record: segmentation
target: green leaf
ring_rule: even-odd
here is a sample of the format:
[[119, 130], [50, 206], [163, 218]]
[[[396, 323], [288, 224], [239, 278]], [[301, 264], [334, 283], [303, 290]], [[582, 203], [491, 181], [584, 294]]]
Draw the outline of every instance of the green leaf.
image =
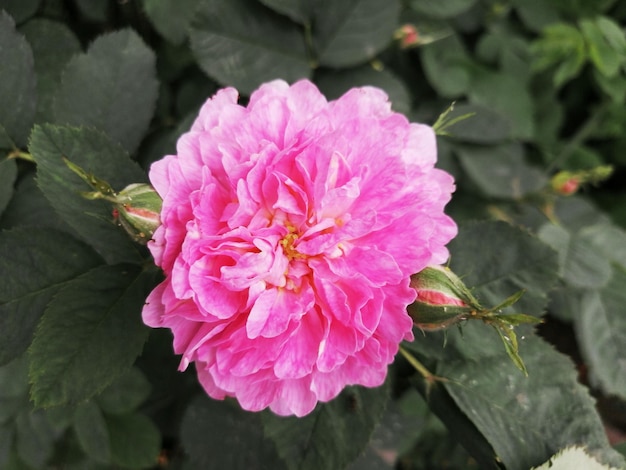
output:
[[155, 109], [158, 92], [158, 83], [156, 78], [155, 55], [135, 32], [129, 28], [100, 36], [91, 45], [86, 54], [75, 56], [66, 66], [62, 77], [62, 81], [55, 98], [54, 108], [57, 122], [63, 124], [93, 126], [104, 132], [114, 141], [119, 143], [131, 153], [135, 151], [147, 130]]
[[444, 1], [432, 0], [412, 0], [410, 3], [411, 8], [420, 14], [431, 16], [437, 18], [447, 18], [456, 16], [470, 9], [476, 2], [476, 0], [448, 0]]
[[511, 125], [512, 136], [522, 139], [531, 139], [534, 134], [534, 117], [533, 100], [523, 77], [500, 72], [495, 72], [485, 69], [476, 69], [473, 74], [468, 94], [470, 102], [493, 109], [508, 119]]
[[350, 69], [336, 70], [325, 69], [316, 76], [316, 82], [319, 88], [322, 92], [329, 100], [338, 98], [353, 87], [370, 86], [378, 87], [387, 93], [393, 109], [398, 112], [408, 114], [411, 109], [411, 99], [407, 88], [403, 82], [392, 73], [387, 70], [379, 71], [368, 65]]
[[0, 10], [4, 10], [13, 17], [16, 23], [22, 23], [32, 16], [36, 13], [41, 3], [41, 0], [0, 0]]
[[[475, 288], [473, 292], [484, 306], [495, 306], [513, 294], [521, 290], [527, 291], [513, 308], [516, 312], [535, 315], [541, 315], [547, 301], [547, 294], [558, 279], [558, 262], [557, 255], [550, 247], [528, 233], [502, 222], [480, 222], [461, 226], [459, 234], [449, 245], [451, 253], [451, 269], [462, 278], [466, 285]], [[484, 246], [489, 246], [489, 250], [485, 250]]]
[[196, 12], [190, 31], [191, 48], [201, 68], [210, 76], [222, 84], [235, 86], [240, 92], [248, 95], [262, 83], [278, 78], [291, 82], [301, 78], [310, 77], [310, 72], [303, 34], [295, 24], [252, 0], [204, 0]]
[[1, 217], [9, 202], [13, 194], [13, 189], [15, 181], [17, 177], [17, 166], [15, 160], [11, 159], [0, 160], [0, 215]]
[[529, 372], [529, 377], [524, 377], [498, 355], [472, 360], [468, 357], [463, 360], [445, 360], [440, 363], [436, 372], [449, 380], [443, 384], [456, 403], [469, 417], [490, 443], [508, 470], [525, 470], [544, 461], [560, 449], [568, 445], [583, 442], [598, 455], [603, 455], [608, 463], [617, 459], [608, 445], [602, 423], [594, 408], [594, 402], [585, 388], [578, 384], [576, 371], [570, 361], [540, 339], [530, 336], [525, 339], [522, 356]]
[[569, 286], [581, 288], [596, 288], [606, 285], [611, 275], [611, 268], [609, 260], [603, 256], [602, 252], [594, 248], [590, 239], [594, 234], [589, 235], [584, 231], [572, 234], [563, 228], [552, 224], [545, 224], [538, 232], [539, 237], [559, 252], [562, 274], [564, 280]]
[[109, 430], [111, 446], [112, 459], [115, 464], [128, 468], [152, 468], [156, 466], [161, 443], [161, 437], [158, 429], [150, 419], [139, 413], [120, 415], [107, 415], [106, 420]]
[[[18, 415], [25, 411], [30, 411], [31, 407], [28, 398], [28, 362], [25, 354], [9, 363], [0, 367], [0, 428], [5, 425], [13, 428], [14, 422]], [[0, 469], [2, 464], [2, 453], [0, 450]]]
[[394, 31], [399, 27], [400, 0], [388, 0], [384, 2], [377, 0], [347, 0], [343, 1], [327, 0], [319, 0], [315, 7], [312, 31], [313, 35], [313, 44], [317, 60], [322, 65], [332, 67], [348, 67], [360, 64], [373, 58], [387, 46], [392, 40]]
[[533, 470], [619, 470], [618, 468], [606, 466], [601, 464], [587, 453], [586, 450], [580, 447], [568, 447], [552, 457], [549, 461], [539, 467], [533, 467]]
[[287, 16], [294, 21], [301, 23], [305, 23], [310, 21], [312, 2], [307, 6], [307, 0], [260, 0], [260, 2], [277, 12]]
[[511, 129], [510, 122], [498, 112], [483, 106], [463, 103], [465, 104], [455, 104], [450, 112], [446, 117], [449, 121], [468, 115], [468, 117], [453, 124], [450, 128], [446, 129], [446, 133], [453, 139], [465, 142], [483, 144], [494, 144], [508, 139], [511, 135]]
[[541, 0], [514, 0], [513, 4], [516, 10], [526, 27], [535, 32], [540, 33], [547, 25], [560, 21], [560, 16], [558, 10], [552, 3]]
[[601, 254], [607, 259], [619, 264], [623, 267], [626, 267], [626, 231], [611, 224], [592, 224], [582, 229], [580, 233], [592, 246], [592, 250]]
[[574, 325], [581, 350], [586, 363], [589, 367], [590, 376], [594, 384], [599, 385], [607, 394], [618, 396], [626, 400], [626, 360], [624, 356], [624, 344], [626, 344], [626, 317], [623, 312], [626, 304], [626, 292], [624, 288], [626, 281], [626, 268], [614, 266], [613, 274], [608, 284], [599, 290], [587, 292], [583, 297], [581, 304], [579, 317]]
[[294, 470], [338, 469], [343, 468], [360, 454], [366, 446], [374, 429], [378, 423], [387, 404], [389, 391], [387, 384], [381, 387], [371, 389], [360, 387], [351, 387], [344, 390], [338, 397], [327, 403], [318, 405], [312, 413], [302, 418], [290, 417], [280, 417], [270, 413], [264, 414], [263, 418], [266, 435], [275, 442], [279, 454], [287, 464], [289, 469]]
[[17, 147], [24, 147], [34, 120], [37, 100], [36, 89], [36, 81], [32, 51], [28, 43], [22, 35], [16, 31], [13, 19], [5, 11], [0, 11], [0, 61], [0, 120], [0, 124], [6, 133], [10, 137]]
[[[601, 421], [588, 390], [578, 383], [576, 370], [571, 361], [531, 332], [520, 337], [520, 354], [528, 370], [528, 378], [520, 373], [512, 362], [504, 360], [501, 343], [496, 334], [486, 334], [486, 326], [476, 322], [467, 324], [461, 333], [456, 330], [448, 330], [446, 347], [443, 346], [443, 333], [431, 333], [405, 346], [419, 354], [421, 358], [431, 358], [430, 370], [443, 379], [430, 388], [429, 402], [439, 405], [433, 409], [450, 429], [455, 429], [464, 416], [476, 427], [458, 431], [467, 451], [485, 463], [484, 447], [475, 446], [476, 430], [493, 448], [494, 454], [507, 470], [524, 470], [544, 462], [559, 450], [570, 445], [584, 443], [599, 460], [616, 465], [620, 458], [610, 447]], [[474, 452], [482, 450], [480, 456]]]
[[35, 122], [54, 122], [53, 100], [60, 83], [62, 71], [71, 58], [82, 50], [79, 40], [71, 30], [62, 23], [42, 18], [36, 18], [25, 24], [21, 29], [32, 49], [34, 60], [34, 65], [37, 77], [37, 94], [38, 98], [37, 111], [35, 118]]
[[22, 176], [17, 183], [14, 194], [4, 212], [0, 218], [0, 228], [5, 229], [9, 229], [19, 227], [47, 227], [73, 234], [73, 230], [57, 216], [54, 210], [37, 185], [34, 172]]
[[442, 98], [455, 98], [466, 93], [470, 85], [470, 74], [468, 68], [470, 61], [463, 44], [457, 35], [454, 34], [426, 45], [420, 48], [420, 56], [425, 75], [429, 83], [437, 92]]
[[264, 436], [260, 414], [247, 412], [231, 401], [222, 402], [213, 400], [204, 395], [195, 397], [186, 409], [182, 422], [180, 434], [182, 442], [194, 468], [210, 469], [272, 469], [280, 470], [285, 468], [277, 454], [274, 444]]
[[565, 23], [555, 23], [547, 26], [542, 32], [542, 36], [533, 43], [531, 47], [531, 51], [534, 57], [533, 69], [537, 71], [542, 71], [553, 66], [558, 66], [552, 80], [556, 87], [560, 86], [570, 79], [578, 75], [587, 58], [587, 54], [585, 40], [580, 31], [575, 27]]
[[108, 11], [110, 6], [109, 2], [104, 2], [100, 0], [74, 0], [74, 2], [80, 11], [82, 15], [92, 21], [99, 22], [106, 22], [107, 18]]
[[148, 17], [155, 28], [159, 33], [169, 41], [177, 45], [183, 43], [186, 37], [191, 22], [194, 16], [194, 12], [201, 0], [143, 0], [143, 7]]
[[23, 412], [17, 417], [16, 424], [16, 447], [19, 457], [26, 463], [35, 468], [43, 468], [47, 460], [51, 457], [54, 450], [54, 442], [58, 436], [58, 432], [52, 427], [47, 418], [46, 413], [42, 410], [36, 410], [32, 411], [28, 410]]
[[68, 283], [49, 304], [37, 330], [30, 352], [30, 378], [32, 385], [31, 394], [36, 406], [44, 407], [67, 404], [75, 404], [87, 399], [101, 391], [128, 370], [141, 351], [149, 330], [142, 323], [140, 313], [152, 283], [153, 274], [146, 272], [138, 272], [137, 268], [125, 265], [99, 267]]
[[95, 402], [89, 400], [79, 405], [75, 411], [73, 421], [73, 427], [80, 445], [82, 449], [89, 457], [98, 462], [109, 463], [111, 459], [111, 450], [110, 439], [107, 425], [102, 412]]
[[[579, 24], [586, 41], [589, 57], [591, 61], [601, 74], [610, 77], [617, 75], [621, 67], [625, 61], [626, 47], [622, 44], [620, 50], [616, 50], [608, 41], [604, 34], [603, 28], [608, 26], [611, 22], [607, 19], [601, 23], [590, 19], [581, 19]], [[613, 41], [618, 41], [618, 36], [614, 34], [612, 37]], [[620, 41], [624, 41], [624, 33], [622, 32]], [[619, 30], [618, 26], [613, 23], [612, 32], [616, 27]]]
[[[518, 141], [495, 146], [455, 145], [454, 149], [461, 166], [466, 173], [484, 194], [491, 197], [507, 199], [518, 199], [542, 189], [548, 182], [542, 171], [526, 163], [524, 156], [524, 149]], [[456, 125], [449, 132], [454, 133]]]
[[149, 382], [140, 370], [136, 368], [132, 368], [126, 372], [101, 393], [94, 398], [104, 411], [109, 414], [125, 414], [134, 411], [146, 400], [150, 393], [151, 387]]
[[33, 229], [15, 229], [15, 230], [0, 232], [0, 317], [0, 364], [5, 364], [22, 354], [31, 343], [35, 326], [51, 298], [57, 293], [59, 289], [80, 275], [101, 263], [101, 259], [87, 246], [65, 233], [50, 229], [45, 230]]
[[138, 249], [127, 234], [113, 223], [112, 207], [108, 202], [87, 200], [81, 196], [80, 191], [89, 191], [90, 187], [67, 167], [63, 160], [64, 157], [91, 173], [108, 182], [118, 192], [131, 183], [147, 182], [146, 176], [136, 163], [132, 162], [122, 148], [115, 144], [103, 134], [93, 129], [63, 127], [48, 125], [36, 126], [32, 134], [29, 148], [37, 164], [37, 180], [40, 188], [59, 216], [65, 221], [88, 243], [92, 246], [111, 264], [122, 262], [142, 262], [142, 257]]

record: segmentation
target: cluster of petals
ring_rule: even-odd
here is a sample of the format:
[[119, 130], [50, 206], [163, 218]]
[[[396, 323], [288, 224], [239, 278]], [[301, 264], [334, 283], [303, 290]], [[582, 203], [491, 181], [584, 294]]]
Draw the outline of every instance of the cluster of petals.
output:
[[190, 131], [179, 138], [177, 152], [151, 165], [150, 180], [163, 200], [161, 223], [148, 247], [167, 277], [150, 295], [142, 313], [146, 325], [172, 329], [175, 353], [182, 355], [181, 370], [194, 362], [200, 383], [212, 398], [235, 397], [244, 409], [255, 411], [269, 408], [279, 415], [306, 415], [320, 402], [331, 400], [347, 385], [381, 386], [402, 340], [412, 340], [412, 321], [405, 309], [417, 297], [409, 277], [431, 263], [442, 263], [449, 257], [445, 245], [456, 233], [456, 225], [443, 211], [455, 187], [451, 175], [436, 168], [436, 141], [431, 127], [409, 122], [404, 116], [392, 111], [386, 95], [378, 88], [354, 88], [336, 100], [328, 102], [312, 82], [304, 80], [291, 85], [279, 80], [263, 85], [252, 94], [246, 107], [239, 104], [236, 89], [224, 88], [204, 104]]

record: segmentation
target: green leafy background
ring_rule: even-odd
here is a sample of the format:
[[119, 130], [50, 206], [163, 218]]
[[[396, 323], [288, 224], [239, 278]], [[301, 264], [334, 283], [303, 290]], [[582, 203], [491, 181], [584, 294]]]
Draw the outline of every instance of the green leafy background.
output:
[[[626, 189], [626, 5], [616, 0], [213, 0], [0, 0], [0, 469], [224, 469], [527, 469], [540, 466], [565, 448], [579, 446], [600, 465], [625, 468], [626, 429]], [[508, 359], [497, 331], [472, 320], [442, 331], [415, 331], [416, 341], [401, 345], [408, 355], [420, 361], [433, 375], [428, 381], [400, 354], [392, 365], [385, 385], [376, 389], [350, 388], [303, 419], [245, 412], [233, 400], [213, 401], [203, 394], [192, 370], [179, 374], [169, 332], [145, 328], [139, 315], [146, 295], [160, 280], [146, 249], [133, 243], [112, 221], [110, 205], [80, 196], [91, 188], [63, 163], [65, 157], [119, 189], [145, 180], [150, 163], [176, 150], [176, 139], [188, 129], [201, 104], [221, 86], [235, 86], [244, 99], [263, 81], [311, 79], [332, 100], [354, 86], [375, 85], [388, 93], [394, 109], [415, 121], [431, 123], [454, 102], [447, 121], [461, 119], [439, 135], [439, 166], [456, 176], [457, 190], [447, 210], [459, 224], [460, 234], [450, 245], [452, 267], [483, 305], [491, 308], [522, 289], [522, 299], [501, 313], [523, 313], [542, 318], [543, 324], [516, 328], [520, 354], [530, 374], [526, 378]], [[613, 165], [614, 174], [600, 185], [585, 184], [575, 195], [562, 196], [550, 185], [557, 171], [585, 172], [601, 165]], [[404, 43], [411, 28], [416, 32], [413, 44]]]

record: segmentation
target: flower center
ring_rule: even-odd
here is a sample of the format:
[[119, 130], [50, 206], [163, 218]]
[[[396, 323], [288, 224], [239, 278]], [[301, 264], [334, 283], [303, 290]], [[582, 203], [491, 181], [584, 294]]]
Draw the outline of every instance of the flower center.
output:
[[290, 262], [294, 259], [304, 259], [306, 256], [298, 252], [294, 246], [295, 243], [298, 238], [297, 234], [291, 231], [279, 242], [283, 248], [283, 252]]

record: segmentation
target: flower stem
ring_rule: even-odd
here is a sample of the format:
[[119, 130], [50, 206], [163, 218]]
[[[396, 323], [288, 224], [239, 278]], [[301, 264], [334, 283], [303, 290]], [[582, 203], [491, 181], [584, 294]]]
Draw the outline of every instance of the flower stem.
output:
[[18, 149], [15, 149], [8, 154], [7, 158], [12, 159], [20, 159], [31, 162], [35, 162], [35, 161], [31, 154], [26, 152], [24, 152]]
[[426, 396], [428, 396], [431, 388], [434, 383], [438, 381], [446, 381], [446, 379], [435, 375], [429, 371], [426, 367], [409, 352], [405, 349], [400, 346], [399, 349], [400, 352], [405, 358], [416, 370], [424, 379], [426, 383]]

